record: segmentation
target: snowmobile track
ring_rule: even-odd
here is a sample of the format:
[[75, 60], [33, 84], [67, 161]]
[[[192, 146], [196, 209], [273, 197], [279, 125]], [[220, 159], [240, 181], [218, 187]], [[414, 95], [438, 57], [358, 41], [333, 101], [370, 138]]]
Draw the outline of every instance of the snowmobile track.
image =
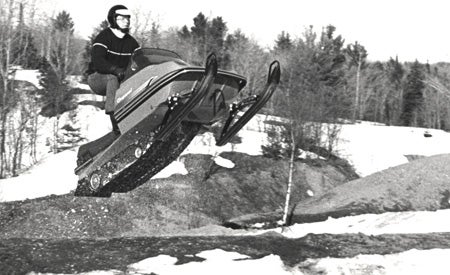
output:
[[76, 196], [85, 196], [108, 197], [114, 192], [122, 193], [123, 192], [128, 192], [143, 184], [176, 159], [184, 150], [198, 133], [200, 129], [201, 125], [197, 123], [187, 122], [182, 122], [177, 126], [169, 137], [165, 141], [155, 140], [144, 154], [121, 172], [113, 179], [98, 190], [92, 190], [89, 186], [88, 177], [81, 179], [82, 183], [79, 182], [78, 187], [75, 193]]

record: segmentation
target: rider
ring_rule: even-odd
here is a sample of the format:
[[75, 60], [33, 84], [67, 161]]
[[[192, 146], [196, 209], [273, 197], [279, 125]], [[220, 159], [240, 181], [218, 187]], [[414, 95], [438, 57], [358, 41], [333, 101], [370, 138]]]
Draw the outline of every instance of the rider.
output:
[[93, 92], [100, 95], [106, 96], [105, 109], [105, 113], [110, 116], [113, 127], [113, 132], [120, 133], [117, 124], [113, 116], [115, 96], [116, 91], [119, 87], [120, 83], [124, 78], [125, 71], [128, 64], [133, 53], [140, 48], [138, 42], [129, 34], [130, 26], [130, 20], [131, 14], [125, 5], [115, 5], [109, 11], [107, 17], [110, 26], [100, 32], [94, 40], [93, 43], [88, 73], [88, 83]]

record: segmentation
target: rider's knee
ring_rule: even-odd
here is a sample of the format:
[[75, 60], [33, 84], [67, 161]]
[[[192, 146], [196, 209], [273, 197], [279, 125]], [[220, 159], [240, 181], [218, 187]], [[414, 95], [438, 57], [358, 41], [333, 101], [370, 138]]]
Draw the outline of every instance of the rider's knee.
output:
[[115, 82], [119, 82], [119, 81], [116, 75], [111, 74], [107, 74], [105, 75], [108, 82], [111, 81]]
[[119, 82], [116, 76], [112, 74], [106, 74], [94, 73], [88, 77], [88, 84], [91, 89], [95, 94], [104, 96], [107, 95], [107, 91], [111, 89], [117, 89], [119, 85]]

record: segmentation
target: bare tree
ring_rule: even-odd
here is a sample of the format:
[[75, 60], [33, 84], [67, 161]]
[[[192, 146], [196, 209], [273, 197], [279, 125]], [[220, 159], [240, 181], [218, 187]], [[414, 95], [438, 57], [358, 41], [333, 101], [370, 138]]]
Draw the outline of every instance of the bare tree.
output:
[[33, 97], [22, 87], [21, 83], [15, 80], [15, 72], [21, 65], [26, 67], [37, 64], [29, 64], [37, 60], [29, 60], [33, 47], [30, 31], [26, 24], [27, 20], [33, 21], [34, 16], [34, 12], [28, 9], [33, 9], [36, 1], [32, 0], [28, 1], [24, 0], [19, 1], [15, 0], [0, 0], [0, 111], [0, 178], [10, 175], [16, 175], [22, 164], [24, 151], [28, 146], [27, 130], [32, 116], [29, 110], [34, 109], [29, 106], [36, 106], [35, 102], [29, 105], [28, 101]]
[[353, 120], [361, 118], [362, 112], [360, 105], [360, 99], [361, 95], [360, 91], [361, 73], [362, 70], [365, 65], [365, 60], [367, 56], [367, 52], [366, 52], [365, 48], [356, 41], [354, 44], [349, 44], [347, 47], [345, 52], [350, 59], [349, 64], [350, 67], [355, 66], [356, 68], [356, 77], [355, 94], [354, 105], [353, 116]]
[[151, 11], [145, 11], [140, 8], [132, 10], [132, 34], [139, 42], [143, 47], [151, 45], [151, 32], [153, 20], [152, 21]]
[[322, 33], [319, 41], [315, 40], [319, 37], [312, 31], [312, 27], [305, 31], [304, 37], [294, 42], [289, 41], [289, 35], [280, 36], [274, 53], [282, 66], [281, 82], [279, 86], [279, 90], [275, 95], [275, 114], [282, 117], [286, 118], [288, 122], [280, 123], [281, 133], [269, 147], [262, 148], [265, 154], [289, 159], [289, 168], [282, 224], [287, 224], [290, 208], [295, 206], [291, 200], [292, 187], [294, 182], [294, 162], [298, 160], [301, 151], [308, 151], [324, 157], [330, 157], [333, 146], [339, 134], [340, 126], [337, 122], [339, 118], [348, 116], [348, 98], [344, 92], [344, 72], [342, 68], [345, 60], [342, 49], [343, 39], [339, 36], [333, 37], [334, 28], [332, 26], [325, 29]]
[[427, 127], [441, 129], [442, 127], [443, 115], [450, 107], [450, 89], [445, 86], [436, 76], [427, 75], [424, 81], [425, 86], [424, 97], [424, 109], [425, 119]]
[[269, 62], [269, 56], [257, 43], [245, 36], [239, 29], [232, 34], [228, 36], [225, 43], [226, 53], [226, 61], [229, 65], [228, 69], [230, 70], [246, 76], [247, 80], [247, 84], [244, 92], [250, 94], [256, 94], [262, 89], [265, 82], [265, 78], [267, 71], [267, 65]]
[[9, 100], [9, 97], [11, 93], [11, 87], [9, 77], [12, 64], [12, 43], [14, 28], [15, 6], [15, 0], [1, 0], [0, 3], [0, 76], [1, 80], [0, 95], [0, 178], [5, 177], [5, 170], [7, 169], [6, 156], [6, 148], [7, 126], [8, 119], [11, 108]]

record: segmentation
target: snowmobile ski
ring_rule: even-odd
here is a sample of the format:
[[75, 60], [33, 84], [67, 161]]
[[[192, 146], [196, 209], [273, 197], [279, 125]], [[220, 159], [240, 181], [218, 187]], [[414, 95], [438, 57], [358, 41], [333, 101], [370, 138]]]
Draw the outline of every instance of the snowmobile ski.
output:
[[[223, 127], [220, 137], [216, 142], [216, 146], [223, 146], [264, 106], [271, 97], [279, 83], [280, 79], [280, 65], [278, 61], [274, 61], [270, 65], [267, 82], [262, 92], [258, 95], [253, 95], [237, 103], [231, 104], [229, 116]], [[235, 119], [239, 112], [250, 105], [250, 107], [235, 123], [231, 125], [232, 121]]]
[[171, 99], [172, 106], [169, 107], [167, 112], [164, 118], [162, 123], [161, 128], [157, 133], [155, 139], [160, 140], [165, 140], [167, 137], [173, 130], [190, 111], [204, 98], [211, 87], [217, 74], [218, 65], [216, 57], [214, 53], [213, 53], [208, 56], [206, 63], [205, 74], [201, 82], [198, 86], [198, 88], [194, 88], [192, 92], [190, 93], [186, 103], [180, 103], [178, 96], [176, 101], [173, 100], [173, 98], [168, 98]]

